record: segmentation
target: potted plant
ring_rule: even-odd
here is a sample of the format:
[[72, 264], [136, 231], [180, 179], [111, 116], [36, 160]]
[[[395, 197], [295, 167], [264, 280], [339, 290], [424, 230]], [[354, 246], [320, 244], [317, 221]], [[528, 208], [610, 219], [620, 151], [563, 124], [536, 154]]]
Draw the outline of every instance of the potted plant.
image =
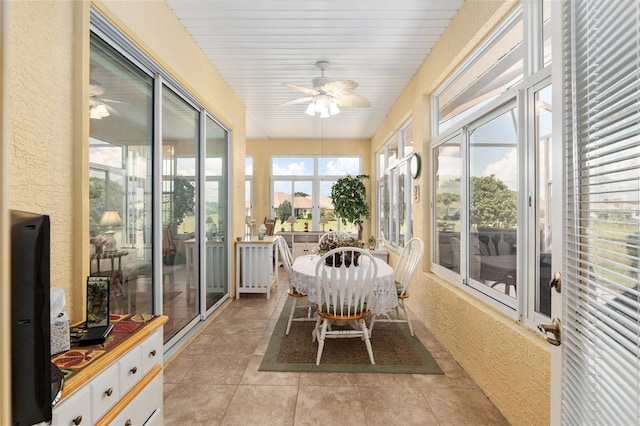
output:
[[371, 235], [368, 240], [369, 248], [371, 250], [375, 250], [375, 249], [377, 245], [377, 238], [373, 235]]
[[355, 176], [347, 175], [338, 180], [332, 187], [331, 192], [331, 197], [335, 213], [340, 219], [344, 225], [352, 223], [358, 226], [358, 240], [361, 240], [363, 229], [362, 222], [370, 217], [370, 212], [369, 207], [366, 201], [366, 189], [362, 179], [368, 179], [369, 175], [361, 175]]
[[[319, 244], [317, 252], [322, 255], [336, 248], [341, 247], [346, 247], [363, 248], [364, 244], [362, 241], [352, 237], [349, 238], [345, 238], [333, 239], [326, 240]], [[326, 259], [326, 263], [330, 266], [340, 266], [342, 259], [336, 254], [334, 259], [330, 257]], [[350, 259], [346, 259], [348, 265], [350, 263]], [[358, 261], [356, 256], [356, 266]]]
[[185, 217], [194, 213], [194, 208], [195, 190], [194, 186], [186, 177], [178, 175], [174, 177], [173, 202], [173, 221], [176, 225], [176, 229], [183, 222]]

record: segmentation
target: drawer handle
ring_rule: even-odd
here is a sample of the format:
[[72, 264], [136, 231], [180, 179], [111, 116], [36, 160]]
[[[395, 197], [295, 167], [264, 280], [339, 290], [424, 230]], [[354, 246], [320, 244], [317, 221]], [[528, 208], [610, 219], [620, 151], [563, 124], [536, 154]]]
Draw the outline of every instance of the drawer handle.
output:
[[105, 390], [105, 394], [110, 397], [111, 395], [112, 397], [113, 392], [113, 388], [109, 388], [106, 392]]
[[130, 371], [132, 374], [136, 374], [137, 372], [137, 367], [134, 366]]
[[125, 423], [125, 426], [131, 426], [133, 424], [131, 420], [129, 419], [127, 419]]
[[71, 421], [74, 423], [72, 424], [76, 425], [80, 425], [82, 421], [82, 417], [83, 416], [79, 415]]
[[156, 351], [155, 349], [151, 351], [150, 354], [151, 356], [155, 357], [157, 352]]

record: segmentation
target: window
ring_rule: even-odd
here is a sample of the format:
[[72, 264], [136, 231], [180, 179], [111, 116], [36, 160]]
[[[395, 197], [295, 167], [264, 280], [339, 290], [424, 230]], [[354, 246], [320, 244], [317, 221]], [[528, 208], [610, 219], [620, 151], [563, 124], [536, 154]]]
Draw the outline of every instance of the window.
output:
[[510, 15], [435, 93], [433, 98], [434, 134], [432, 145], [433, 208], [431, 213], [433, 226], [432, 264], [434, 272], [446, 277], [501, 310], [533, 327], [537, 315], [550, 316], [551, 217], [551, 113], [549, 1], [524, 2]]
[[466, 118], [523, 80], [523, 24], [522, 13], [519, 8], [515, 13], [506, 20], [501, 26], [454, 74], [436, 93], [434, 97], [434, 108], [437, 112], [435, 134], [440, 134], [459, 125]]
[[247, 156], [245, 160], [245, 223], [253, 217], [253, 159], [251, 156]]
[[[292, 225], [286, 221], [292, 215], [296, 220], [292, 228], [297, 231], [326, 229], [341, 230], [351, 233], [357, 233], [357, 228], [351, 224], [345, 225], [341, 223], [334, 213], [330, 195], [331, 188], [337, 179], [346, 175], [359, 175], [361, 169], [359, 157], [324, 157], [311, 156], [307, 157], [271, 157], [272, 201], [271, 208], [276, 221], [276, 225], [289, 230]], [[320, 217], [325, 217], [328, 222], [320, 225]]]
[[412, 194], [413, 180], [409, 169], [410, 165], [410, 158], [414, 151], [413, 131], [412, 122], [409, 121], [395, 134], [391, 138], [377, 154], [378, 219], [377, 232], [379, 239], [395, 247], [402, 248], [405, 242], [412, 238], [413, 230], [413, 223]]

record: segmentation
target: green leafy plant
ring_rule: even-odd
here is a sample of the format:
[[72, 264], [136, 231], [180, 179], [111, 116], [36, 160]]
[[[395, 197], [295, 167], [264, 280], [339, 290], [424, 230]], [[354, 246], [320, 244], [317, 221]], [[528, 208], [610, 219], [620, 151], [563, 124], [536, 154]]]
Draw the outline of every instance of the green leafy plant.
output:
[[339, 247], [347, 247], [364, 248], [364, 242], [353, 237], [349, 238], [342, 238], [328, 239], [324, 239], [322, 243], [318, 245], [318, 254], [323, 254], [329, 251]]
[[176, 225], [180, 225], [186, 216], [194, 214], [195, 189], [193, 185], [186, 177], [178, 175], [174, 177], [173, 206], [173, 220]]
[[374, 249], [377, 245], [377, 238], [373, 235], [371, 235], [368, 240], [369, 247], [370, 249]]
[[331, 190], [331, 197], [335, 212], [345, 226], [350, 222], [358, 226], [358, 241], [362, 238], [363, 229], [362, 224], [364, 220], [370, 218], [370, 212], [369, 207], [366, 201], [366, 189], [362, 179], [368, 179], [369, 175], [361, 175], [355, 176], [347, 175], [336, 181]]

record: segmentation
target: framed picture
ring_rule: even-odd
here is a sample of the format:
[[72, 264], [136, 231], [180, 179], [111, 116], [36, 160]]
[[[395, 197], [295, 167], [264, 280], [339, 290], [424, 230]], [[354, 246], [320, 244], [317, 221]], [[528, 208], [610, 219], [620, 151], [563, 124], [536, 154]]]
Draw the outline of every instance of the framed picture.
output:
[[100, 327], [109, 326], [109, 297], [110, 277], [87, 277], [87, 291], [86, 328]]

